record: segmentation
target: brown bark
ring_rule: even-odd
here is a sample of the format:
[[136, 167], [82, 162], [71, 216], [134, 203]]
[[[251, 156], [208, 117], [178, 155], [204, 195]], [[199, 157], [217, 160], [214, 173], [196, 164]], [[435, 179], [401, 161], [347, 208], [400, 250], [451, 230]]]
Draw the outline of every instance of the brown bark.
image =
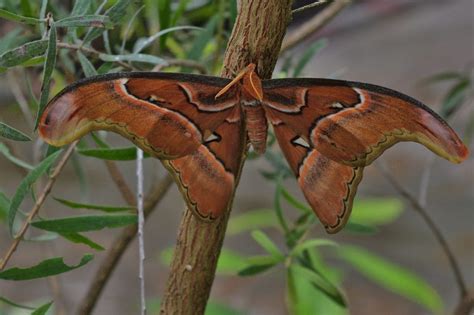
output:
[[[212, 223], [203, 222], [194, 216], [189, 209], [185, 211], [180, 225], [176, 247], [162, 303], [160, 314], [198, 315], [204, 313], [214, 278], [218, 259], [223, 242], [230, 211], [230, 208], [221, 218]], [[282, 40], [291, 16], [291, 0], [241, 0], [238, 4], [238, 16], [226, 51], [222, 76], [231, 77], [251, 62], [257, 64], [257, 71], [262, 78], [270, 78], [278, 57]], [[242, 152], [243, 157], [246, 152]]]

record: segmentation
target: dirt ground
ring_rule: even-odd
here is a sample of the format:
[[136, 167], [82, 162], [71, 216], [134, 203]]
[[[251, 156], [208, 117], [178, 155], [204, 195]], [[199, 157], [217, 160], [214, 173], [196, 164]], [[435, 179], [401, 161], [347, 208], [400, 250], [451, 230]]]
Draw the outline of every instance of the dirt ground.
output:
[[[422, 86], [420, 80], [441, 71], [461, 70], [473, 62], [474, 9], [472, 0], [425, 0], [421, 1], [402, 1], [405, 5], [396, 10], [388, 10], [382, 6], [360, 6], [348, 9], [313, 39], [328, 37], [329, 45], [314, 60], [304, 73], [307, 77], [334, 77], [383, 85], [410, 95], [435, 108], [439, 105], [448, 86]], [[361, 245], [419, 274], [431, 284], [443, 298], [448, 310], [453, 309], [458, 298], [454, 280], [445, 256], [418, 215], [408, 207], [401, 218], [391, 225], [383, 227], [377, 236], [358, 236], [343, 234], [333, 237], [338, 241]], [[441, 226], [461, 265], [462, 271], [470, 287], [474, 286], [474, 162], [472, 158], [459, 166], [436, 157], [428, 194], [428, 207], [433, 217]], [[284, 278], [281, 271], [250, 278], [218, 277], [212, 291], [212, 299], [228, 304], [251, 315], [264, 314], [281, 315], [286, 314], [284, 306]], [[160, 251], [173, 245], [183, 206], [181, 196], [173, 187], [146, 225], [147, 275], [147, 295], [158, 296], [162, 293], [168, 270], [160, 264], [158, 259]], [[428, 314], [414, 303], [380, 288], [348, 268], [345, 285], [352, 315], [381, 314]], [[139, 301], [137, 274], [137, 248], [135, 243], [124, 256], [106, 288], [94, 314], [133, 314]], [[403, 183], [414, 193], [418, 190], [421, 169], [432, 153], [417, 144], [400, 144], [383, 155], [382, 159]], [[272, 206], [273, 187], [259, 175], [258, 170], [266, 166], [262, 160], [247, 162], [236, 197], [234, 214], [252, 209]], [[66, 257], [66, 262], [73, 263], [88, 249], [58, 240], [52, 252], [37, 244], [23, 243], [15, 255], [14, 264], [26, 266], [31, 262], [55, 255]], [[103, 164], [89, 159], [82, 159], [88, 169], [89, 201], [106, 204], [123, 203], [120, 196], [106, 174]], [[104, 255], [98, 252], [93, 262], [81, 269], [59, 277], [64, 303], [69, 310], [80, 300]], [[18, 301], [44, 298], [48, 290], [46, 279], [16, 283], [6, 282], [0, 284], [0, 293]], [[368, 167], [359, 191], [361, 196], [392, 196], [397, 194], [374, 167]], [[21, 179], [20, 173], [0, 156], [0, 188], [10, 196]], [[73, 170], [70, 166], [61, 177], [52, 195], [74, 199], [79, 190]], [[261, 253], [250, 237], [228, 237], [224, 246], [249, 254]], [[118, 232], [109, 230], [91, 234], [108, 248]], [[58, 215], [71, 214], [71, 210], [59, 207], [50, 200], [45, 206], [46, 213]], [[0, 101], [0, 116], [18, 127], [16, 114], [6, 110]], [[465, 123], [466, 111], [454, 117], [453, 127], [462, 134]], [[6, 231], [0, 228], [0, 253], [5, 251], [10, 241]], [[130, 179], [134, 178], [134, 163], [121, 163]], [[147, 175], [160, 164], [147, 159], [146, 163]], [[298, 192], [295, 182], [289, 182], [293, 192]], [[327, 237], [321, 230], [315, 234]], [[24, 210], [30, 205], [24, 202]], [[390, 1], [378, 1], [386, 4]]]

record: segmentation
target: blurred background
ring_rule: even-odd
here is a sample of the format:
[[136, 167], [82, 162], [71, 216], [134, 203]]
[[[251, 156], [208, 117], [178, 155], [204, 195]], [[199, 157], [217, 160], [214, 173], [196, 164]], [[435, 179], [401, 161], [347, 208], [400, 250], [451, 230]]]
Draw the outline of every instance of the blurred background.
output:
[[[453, 81], [443, 80], [427, 83], [427, 79], [442, 73], [459, 73], [471, 75], [474, 52], [474, 5], [472, 0], [376, 0], [370, 1], [356, 1], [342, 11], [322, 29], [283, 54], [274, 76], [287, 76], [285, 61], [291, 59], [294, 65], [306, 54], [308, 46], [319, 41], [322, 47], [308, 62], [299, 76], [336, 78], [371, 83], [388, 87], [414, 97], [439, 112], [453, 86]], [[356, 245], [421, 278], [435, 290], [432, 296], [439, 296], [444, 306], [442, 313], [452, 311], [459, 301], [459, 293], [446, 256], [421, 218], [390, 184], [377, 167], [371, 166], [366, 169], [358, 194], [359, 200], [397, 200], [388, 204], [395, 208], [393, 218], [379, 225], [376, 232], [362, 233], [343, 231], [336, 235], [327, 235], [318, 221], [309, 232], [310, 237], [330, 239], [342, 244]], [[474, 281], [474, 163], [472, 157], [458, 166], [436, 157], [419, 144], [402, 143], [387, 151], [380, 160], [407, 190], [417, 196], [427, 163], [431, 165], [426, 207], [433, 219], [439, 224], [459, 263], [467, 285], [472, 288]], [[431, 314], [436, 307], [430, 308], [437, 301], [418, 302], [415, 292], [410, 299], [398, 294], [396, 288], [388, 289], [353, 265], [336, 256], [331, 248], [321, 248], [318, 252], [337, 274], [348, 301], [348, 311], [336, 306], [316, 314]], [[214, 314], [287, 314], [285, 270], [282, 265], [250, 277], [242, 277], [225, 270], [217, 275], [211, 294], [212, 304], [219, 310]], [[174, 244], [184, 204], [178, 191], [174, 185], [149, 218], [145, 227], [146, 261], [146, 287], [152, 311], [163, 291], [168, 271], [165, 263]], [[77, 306], [107, 251], [99, 251], [92, 262], [81, 268], [57, 277], [53, 284], [60, 286], [59, 293], [53, 294], [51, 282], [43, 279], [19, 282], [0, 280], [0, 294], [20, 303], [37, 305], [37, 301], [48, 301], [59, 296], [61, 307], [68, 313]], [[100, 160], [77, 155], [83, 169], [86, 186], [81, 188], [76, 170], [70, 162], [53, 189], [52, 196], [88, 203], [121, 205], [125, 203]], [[131, 314], [137, 312], [139, 303], [138, 256], [137, 244], [135, 241], [126, 252], [105, 288], [93, 314]], [[237, 191], [232, 216], [236, 218], [256, 210], [274, 209], [275, 184], [261, 175], [261, 170], [272, 171], [272, 163], [264, 158], [247, 160]], [[9, 265], [27, 267], [49, 257], [62, 256], [67, 264], [76, 264], [85, 252], [91, 252], [91, 248], [59, 238], [51, 242], [22, 242]], [[31, 129], [16, 104], [11, 72], [0, 75], [0, 120], [31, 135]], [[229, 232], [223, 247], [244, 257], [263, 254], [263, 250], [252, 238], [248, 229], [241, 232]], [[24, 174], [5, 157], [0, 155], [0, 191], [12, 197]], [[463, 104], [450, 118], [451, 125], [462, 137], [470, 128], [473, 106], [472, 90], [463, 100]], [[42, 210], [41, 217], [61, 217], [90, 212], [69, 209], [49, 198]], [[86, 234], [106, 248], [110, 248], [120, 229], [107, 229]], [[146, 186], [166, 173], [158, 162], [147, 158], [145, 162]], [[285, 252], [285, 239], [273, 222], [261, 225], [267, 235]], [[135, 188], [135, 161], [117, 162], [130, 185]], [[290, 34], [322, 8], [304, 11], [296, 16], [289, 29]], [[30, 163], [34, 161], [31, 143], [15, 144], [19, 156]], [[4, 253], [11, 242], [6, 225], [0, 227], [0, 253]], [[293, 178], [284, 180], [285, 189], [300, 200], [304, 200]], [[14, 23], [0, 19], [0, 41], [18, 26]], [[108, 143], [117, 147], [130, 146], [127, 142], [114, 135], [107, 135]], [[284, 202], [284, 211], [293, 221], [299, 212]], [[0, 306], [0, 313], [23, 314], [19, 311]], [[31, 208], [32, 200], [25, 200], [21, 207], [25, 211]], [[13, 69], [17, 81], [23, 83], [21, 73]], [[41, 82], [32, 81], [33, 90], [38, 91]], [[190, 25], [185, 13], [180, 25]], [[7, 1], [0, 1], [0, 7], [8, 8]], [[198, 5], [206, 1], [191, 1], [190, 5]], [[376, 217], [377, 205], [370, 208]], [[466, 144], [472, 149], [471, 137]], [[302, 7], [303, 1], [295, 4]]]

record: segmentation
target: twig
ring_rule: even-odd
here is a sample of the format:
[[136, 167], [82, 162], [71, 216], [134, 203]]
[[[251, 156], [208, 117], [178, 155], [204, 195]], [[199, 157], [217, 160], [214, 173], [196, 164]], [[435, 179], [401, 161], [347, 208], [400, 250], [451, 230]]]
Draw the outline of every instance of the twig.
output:
[[293, 47], [308, 37], [316, 32], [329, 22], [333, 18], [343, 9], [352, 2], [349, 0], [335, 0], [318, 14], [311, 19], [306, 22], [297, 29], [289, 34], [284, 38], [280, 52], [280, 54], [289, 49]]
[[145, 220], [144, 216], [143, 201], [143, 180], [144, 182], [143, 173], [143, 151], [137, 148], [137, 166], [136, 170], [137, 176], [137, 199], [138, 221], [139, 252], [139, 272], [140, 290], [141, 314], [144, 315], [146, 314], [145, 289], [144, 266], [145, 254], [143, 229]]
[[162, 69], [167, 67], [178, 66], [183, 67], [192, 68], [199, 72], [201, 74], [207, 74], [207, 70], [205, 66], [204, 66], [200, 63], [192, 60], [182, 59], [166, 59], [166, 63], [164, 64], [158, 65], [153, 68], [152, 71], [153, 72], [161, 71]]
[[[93, 278], [93, 280], [88, 289], [85, 297], [81, 300], [77, 314], [80, 315], [89, 315], [92, 311], [100, 296], [108, 280], [123, 254], [137, 233], [137, 225], [126, 227], [121, 234], [111, 243], [113, 244], [104, 260], [102, 262]], [[167, 174], [164, 178], [152, 187], [147, 195], [144, 205], [144, 212], [145, 218], [149, 216], [166, 193], [171, 185], [173, 181], [172, 177]]]
[[6, 265], [20, 243], [29, 227], [33, 219], [37, 214], [50, 192], [58, 176], [61, 172], [72, 153], [75, 147], [77, 142], [70, 145], [61, 159], [55, 168], [49, 179], [33, 207], [24, 223], [19, 232], [16, 236], [12, 244], [8, 250], [5, 256], [0, 263], [0, 270], [3, 270]]
[[115, 183], [126, 203], [133, 206], [136, 205], [136, 199], [134, 194], [132, 190], [131, 190], [124, 177], [117, 166], [118, 165], [114, 162], [106, 159], [105, 163], [110, 175], [112, 179]]
[[326, 4], [333, 1], [334, 0], [320, 0], [304, 6], [294, 10], [292, 10], [292, 13], [293, 15], [309, 9], [320, 6], [324, 4]]
[[458, 264], [453, 253], [440, 229], [430, 216], [425, 208], [418, 202], [417, 198], [402, 186], [384, 164], [378, 162], [377, 167], [398, 193], [404, 197], [421, 216], [433, 234], [445, 253], [451, 266], [457, 285], [462, 297], [466, 296], [468, 292]]
[[34, 127], [34, 119], [29, 107], [28, 103], [26, 98], [21, 90], [20, 86], [21, 86], [18, 82], [16, 74], [12, 71], [8, 72], [8, 80], [7, 80], [10, 88], [24, 116], [26, 121], [31, 129], [32, 128]]

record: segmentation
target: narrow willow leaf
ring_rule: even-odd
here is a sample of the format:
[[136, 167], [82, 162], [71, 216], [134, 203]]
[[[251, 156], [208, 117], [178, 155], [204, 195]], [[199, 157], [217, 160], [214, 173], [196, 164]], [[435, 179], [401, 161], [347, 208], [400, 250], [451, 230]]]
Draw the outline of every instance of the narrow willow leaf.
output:
[[338, 252], [340, 257], [349, 263], [362, 274], [379, 285], [391, 291], [417, 303], [434, 313], [441, 314], [443, 309], [443, 304], [441, 298], [432, 287], [417, 275], [380, 257], [373, 254], [362, 248], [351, 246], [340, 246]]
[[110, 28], [114, 27], [108, 16], [100, 15], [83, 15], [81, 16], [72, 16], [64, 18], [59, 20], [54, 23], [56, 27], [85, 27], [106, 28]]
[[[112, 25], [117, 25], [122, 19], [125, 15], [128, 7], [132, 4], [132, 0], [117, 0], [115, 4], [106, 11], [104, 15], [108, 16]], [[102, 34], [102, 30], [94, 28], [90, 30], [87, 34], [84, 39], [84, 43], [87, 43], [93, 40]]]
[[317, 41], [308, 47], [306, 51], [304, 52], [299, 61], [294, 68], [293, 77], [299, 77], [301, 74], [303, 70], [308, 63], [314, 56], [316, 54], [325, 47], [327, 46], [327, 40], [324, 38]]
[[38, 111], [35, 124], [35, 130], [37, 128], [41, 114], [42, 114], [46, 106], [48, 101], [51, 78], [56, 62], [56, 40], [57, 36], [56, 29], [55, 25], [53, 24], [50, 29], [49, 34], [48, 47], [46, 53], [46, 57], [43, 75], [43, 80], [42, 82], [40, 99], [38, 107]]
[[281, 187], [282, 197], [291, 205], [296, 209], [303, 211], [303, 213], [310, 213], [314, 212], [312, 210], [307, 204], [300, 201], [289, 192], [283, 187]]
[[85, 15], [88, 13], [91, 6], [91, 4], [92, 0], [75, 0], [74, 5], [74, 6], [71, 12], [71, 16], [80, 16]]
[[[77, 152], [82, 155], [106, 160], [127, 161], [136, 159], [136, 147], [128, 147], [124, 148], [112, 148], [90, 149], [78, 149]], [[144, 157], [149, 157], [149, 154], [144, 154]]]
[[45, 304], [41, 306], [31, 313], [31, 315], [45, 315], [53, 303], [52, 301], [50, 302]]
[[145, 38], [138, 40], [134, 46], [133, 51], [134, 54], [140, 53], [141, 51], [150, 45], [157, 39], [162, 36], [168, 33], [181, 30], [202, 30], [202, 28], [193, 26], [175, 26], [177, 27], [173, 27], [162, 30], [147, 38]]
[[[47, 7], [48, 1], [49, 0], [41, 0], [41, 4], [39, 13], [39, 17], [41, 20], [45, 20]], [[45, 23], [41, 23], [40, 25], [39, 23], [40, 29], [40, 33], [43, 34], [45, 33]]]
[[282, 260], [285, 256], [279, 249], [273, 241], [263, 232], [259, 230], [256, 230], [251, 233], [252, 236], [257, 243], [270, 254], [276, 258], [281, 258]]
[[469, 90], [471, 84], [469, 79], [462, 79], [450, 89], [443, 102], [441, 109], [441, 115], [444, 117], [450, 117], [462, 104]]
[[81, 234], [77, 233], [61, 233], [60, 235], [66, 239], [74, 243], [83, 244], [84, 244], [95, 250], [101, 251], [105, 250], [105, 248], [99, 244], [95, 242]]
[[32, 170], [34, 167], [31, 165], [19, 159], [12, 155], [9, 149], [5, 144], [1, 143], [0, 144], [0, 153], [4, 155], [7, 159], [16, 165], [20, 167], [24, 168], [28, 170]]
[[353, 222], [349, 219], [349, 220], [343, 230], [343, 232], [348, 232], [364, 234], [375, 234], [378, 230], [378, 228], [373, 226], [367, 225], [366, 224]]
[[148, 63], [156, 65], [160, 65], [167, 64], [166, 60], [156, 56], [145, 54], [137, 54], [117, 55], [113, 55], [101, 53], [100, 55], [99, 53], [99, 58], [104, 61], [113, 62], [122, 61], [137, 62]]
[[0, 302], [2, 302], [6, 304], [14, 307], [19, 308], [30, 310], [34, 310], [36, 308], [32, 307], [23, 305], [21, 305], [10, 300], [2, 296], [0, 296]]
[[2, 18], [8, 20], [25, 24], [35, 25], [44, 22], [44, 20], [42, 20], [34, 18], [22, 16], [2, 9], [0, 9], [0, 18]]
[[347, 305], [345, 298], [343, 294], [337, 287], [314, 271], [304, 266], [300, 265], [296, 263], [292, 263], [290, 267], [292, 271], [307, 279], [309, 281], [317, 288], [324, 293], [329, 297], [337, 304], [344, 307]]
[[327, 239], [311, 239], [303, 242], [297, 245], [291, 250], [290, 254], [291, 256], [295, 256], [299, 255], [304, 251], [310, 248], [312, 248], [322, 246], [337, 246], [339, 245], [335, 242]]
[[202, 56], [203, 52], [205, 48], [213, 39], [215, 29], [219, 21], [222, 17], [219, 15], [213, 15], [209, 21], [206, 25], [204, 30], [198, 35], [194, 41], [192, 46], [188, 53], [188, 59], [199, 60]]
[[376, 226], [388, 224], [396, 220], [401, 214], [404, 208], [403, 202], [399, 199], [395, 198], [368, 198], [364, 199], [356, 199], [351, 213], [350, 222], [361, 225], [370, 226]]
[[239, 271], [238, 274], [240, 276], [251, 276], [266, 271], [271, 268], [283, 261], [282, 259], [278, 259], [273, 256], [254, 256], [247, 259], [247, 266]]
[[57, 152], [49, 156], [40, 163], [31, 171], [27, 175], [21, 182], [16, 191], [11, 201], [8, 216], [8, 223], [11, 235], [13, 235], [13, 231], [12, 227], [18, 210], [23, 200], [30, 190], [32, 185], [47, 171], [54, 162], [60, 153], [58, 150]]
[[4, 123], [0, 122], [0, 137], [6, 138], [11, 140], [20, 141], [30, 141], [32, 140], [28, 136], [14, 128]]
[[286, 235], [289, 231], [289, 228], [287, 224], [283, 214], [283, 210], [281, 204], [281, 196], [282, 194], [281, 189], [282, 191], [281, 179], [279, 176], [277, 179], [274, 198], [274, 205], [276, 216], [280, 225], [283, 229]]
[[3, 36], [1, 41], [0, 42], [0, 55], [4, 53], [6, 51], [25, 42], [26, 38], [26, 36], [22, 36], [21, 34], [22, 32], [21, 28], [15, 28]]
[[7, 51], [0, 55], [0, 67], [12, 67], [21, 64], [26, 61], [34, 57], [44, 54], [47, 49], [48, 45], [48, 40], [38, 40], [26, 43], [16, 48]]
[[110, 206], [98, 205], [79, 203], [63, 199], [58, 198], [54, 198], [54, 199], [62, 204], [71, 208], [78, 209], [83, 209], [98, 210], [111, 213], [115, 212], [119, 212], [136, 210], [136, 208], [134, 207], [126, 207]]
[[137, 222], [137, 215], [108, 215], [106, 216], [86, 216], [70, 217], [59, 219], [45, 220], [32, 222], [31, 225], [37, 228], [58, 233], [73, 233], [91, 231], [100, 230], [104, 228], [115, 228], [138, 223]]
[[226, 230], [227, 235], [234, 235], [251, 230], [259, 229], [278, 226], [274, 210], [270, 209], [255, 209], [244, 213], [236, 215], [231, 218], [228, 224], [227, 231]]
[[79, 268], [83, 266], [92, 260], [94, 256], [90, 254], [85, 254], [82, 258], [79, 264], [70, 266], [65, 264], [62, 257], [58, 257], [49, 259], [43, 261], [37, 265], [29, 268], [20, 268], [16, 267], [5, 270], [0, 273], [0, 279], [9, 280], [13, 280], [17, 281], [22, 280], [28, 280], [46, 277], [63, 273]]
[[92, 64], [86, 57], [83, 53], [78, 50], [76, 53], [76, 55], [77, 55], [85, 76], [88, 77], [93, 76], [98, 74], [97, 70], [96, 70]]
[[8, 213], [10, 206], [10, 201], [8, 197], [2, 192], [0, 190], [0, 220], [1, 220], [5, 219], [8, 215]]

